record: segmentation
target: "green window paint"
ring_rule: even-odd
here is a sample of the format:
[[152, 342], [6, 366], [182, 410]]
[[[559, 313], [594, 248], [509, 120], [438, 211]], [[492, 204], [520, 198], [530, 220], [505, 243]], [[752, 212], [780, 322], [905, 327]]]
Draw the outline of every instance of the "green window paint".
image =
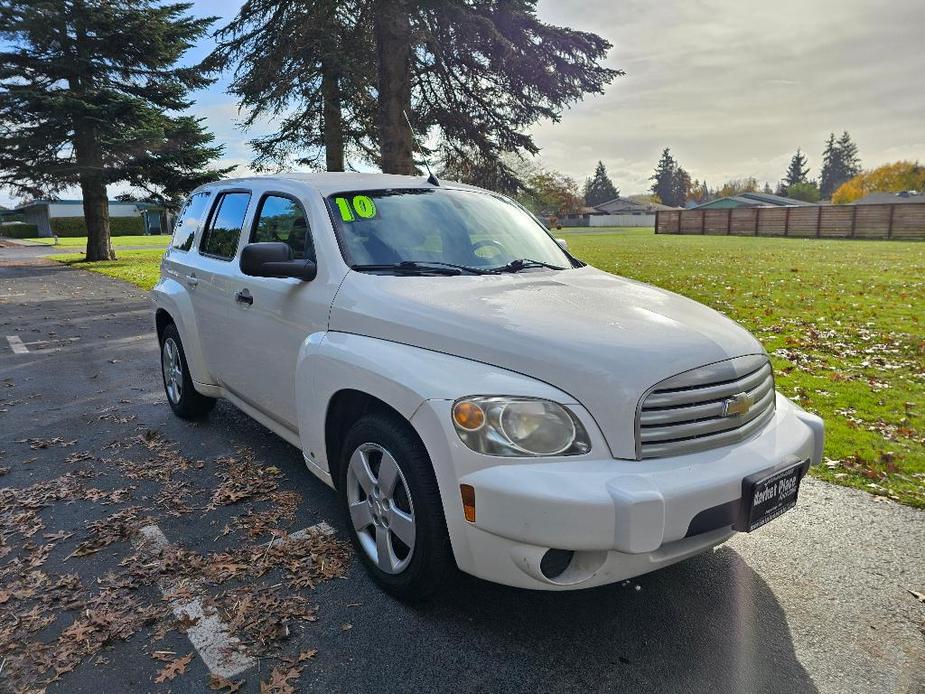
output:
[[346, 198], [340, 197], [336, 197], [334, 200], [339, 210], [342, 220], [346, 222], [351, 222], [355, 220], [355, 217], [349, 203]]
[[376, 216], [376, 208], [374, 202], [369, 196], [359, 195], [353, 198], [353, 206], [357, 216], [366, 219], [370, 219]]

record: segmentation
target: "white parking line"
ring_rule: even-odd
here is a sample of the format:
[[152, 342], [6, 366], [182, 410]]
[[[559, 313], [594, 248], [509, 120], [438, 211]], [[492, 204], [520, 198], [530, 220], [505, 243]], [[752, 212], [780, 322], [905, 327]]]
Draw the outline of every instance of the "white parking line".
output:
[[28, 354], [29, 352], [28, 348], [23, 343], [20, 337], [15, 335], [13, 336], [5, 336], [8, 342], [10, 347], [15, 354]]
[[[183, 615], [196, 623], [187, 628], [186, 634], [211, 673], [224, 678], [232, 678], [257, 665], [257, 660], [239, 651], [240, 642], [214, 612], [206, 614], [201, 599], [197, 597], [187, 601], [171, 600], [171, 607], [175, 616], [182, 619]], [[140, 529], [141, 540], [139, 546], [154, 554], [160, 553], [170, 543], [157, 525], [149, 525]], [[324, 521], [315, 525], [293, 533], [278, 541], [282, 543], [304, 539], [314, 532], [320, 532], [326, 535], [334, 535], [334, 529]], [[159, 586], [163, 594], [169, 594], [179, 587], [181, 582], [161, 581]], [[197, 582], [188, 582], [182, 585], [191, 593], [204, 592], [204, 588]]]
[[[188, 601], [172, 600], [171, 607], [175, 617], [182, 618], [185, 614], [189, 620], [195, 620], [195, 624], [187, 628], [186, 634], [211, 673], [221, 677], [232, 678], [256, 665], [257, 660], [239, 651], [240, 642], [229, 630], [216, 614], [205, 614], [200, 597]], [[141, 528], [140, 532], [145, 541], [143, 546], [153, 553], [160, 553], [169, 543], [161, 530], [155, 524]], [[163, 581], [158, 584], [163, 594], [169, 594], [179, 584], [168, 581]], [[201, 591], [200, 585], [194, 583], [183, 586], [195, 592]]]

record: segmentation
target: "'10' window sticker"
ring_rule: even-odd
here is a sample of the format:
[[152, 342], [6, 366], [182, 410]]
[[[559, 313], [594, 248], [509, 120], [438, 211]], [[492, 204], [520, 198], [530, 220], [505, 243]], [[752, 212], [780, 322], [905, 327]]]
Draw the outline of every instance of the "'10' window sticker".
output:
[[375, 204], [371, 197], [363, 195], [358, 195], [349, 200], [344, 197], [335, 197], [334, 201], [344, 222], [350, 222], [354, 221], [358, 218], [365, 219], [372, 219], [376, 216], [377, 212]]

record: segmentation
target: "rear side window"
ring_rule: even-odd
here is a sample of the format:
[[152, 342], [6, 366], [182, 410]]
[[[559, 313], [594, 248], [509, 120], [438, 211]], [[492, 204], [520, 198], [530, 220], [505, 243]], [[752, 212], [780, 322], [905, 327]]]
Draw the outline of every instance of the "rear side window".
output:
[[280, 195], [268, 194], [261, 200], [249, 242], [282, 242], [288, 244], [292, 250], [294, 259], [315, 260], [314, 248], [306, 215], [300, 203], [291, 198]]
[[178, 250], [187, 251], [192, 247], [194, 237], [205, 209], [211, 196], [211, 192], [200, 192], [192, 195], [186, 202], [176, 220], [172, 241], [172, 246]]
[[241, 231], [246, 214], [250, 198], [250, 193], [244, 192], [221, 193], [215, 204], [200, 245], [200, 253], [226, 260], [230, 260], [235, 256]]

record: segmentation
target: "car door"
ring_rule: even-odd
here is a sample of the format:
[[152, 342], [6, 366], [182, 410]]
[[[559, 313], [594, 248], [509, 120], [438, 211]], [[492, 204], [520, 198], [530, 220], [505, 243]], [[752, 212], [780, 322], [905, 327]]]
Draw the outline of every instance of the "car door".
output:
[[[336, 286], [320, 278], [310, 283], [290, 278], [264, 278], [244, 275], [236, 262], [231, 291], [236, 297], [227, 326], [227, 340], [233, 340], [239, 367], [227, 374], [227, 389], [293, 432], [298, 432], [295, 391], [295, 378], [299, 351], [306, 337], [311, 333], [326, 330], [330, 305]], [[246, 243], [283, 242], [289, 245], [295, 258], [317, 261], [309, 217], [304, 205], [294, 193], [271, 191], [262, 193], [257, 203]]]
[[229, 342], [226, 323], [230, 320], [234, 301], [233, 276], [236, 271], [236, 260], [239, 243], [251, 198], [251, 191], [242, 189], [226, 189], [217, 192], [199, 242], [197, 268], [194, 274], [195, 288], [191, 293], [200, 336], [210, 371], [220, 384], [225, 386], [238, 366], [234, 356], [235, 345], [233, 341]]

